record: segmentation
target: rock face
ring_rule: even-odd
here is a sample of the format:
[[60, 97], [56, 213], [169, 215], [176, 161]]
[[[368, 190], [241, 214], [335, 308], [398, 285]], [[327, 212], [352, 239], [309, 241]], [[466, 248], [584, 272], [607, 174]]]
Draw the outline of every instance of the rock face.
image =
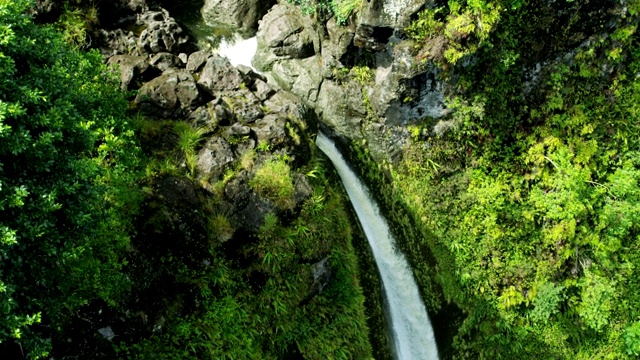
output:
[[278, 62], [273, 65], [273, 77], [280, 87], [299, 96], [308, 103], [315, 103], [318, 98], [318, 94], [320, 86], [323, 80], [322, 71], [322, 61], [320, 57], [315, 56], [304, 59], [295, 59]]
[[205, 0], [201, 11], [203, 19], [207, 22], [225, 25], [238, 30], [243, 33], [248, 34], [255, 33], [258, 25], [258, 20], [277, 2], [274, 0]]
[[123, 26], [130, 28], [141, 29], [139, 35], [131, 31], [126, 31], [121, 28], [113, 30], [99, 29], [99, 47], [103, 54], [107, 56], [120, 54], [141, 55], [153, 54], [164, 52], [178, 54], [183, 51], [188, 50], [189, 46], [189, 37], [165, 9], [159, 8], [159, 10], [151, 11], [147, 10], [130, 17], [124, 19]]
[[[448, 112], [444, 107], [443, 84], [437, 81], [437, 73], [429, 66], [415, 60], [411, 52], [413, 45], [410, 41], [397, 38], [395, 34], [407, 26], [412, 15], [425, 6], [430, 6], [426, 0], [372, 0], [363, 3], [363, 7], [347, 26], [338, 25], [334, 18], [320, 24], [314, 23], [296, 7], [284, 3], [274, 6], [261, 21], [257, 34], [258, 48], [253, 64], [260, 70], [267, 71], [270, 80], [284, 90], [296, 95], [307, 105], [315, 109], [322, 122], [337, 134], [354, 140], [367, 139], [371, 145], [373, 155], [379, 159], [389, 159], [401, 149], [408, 136], [406, 125], [426, 118], [439, 118]], [[360, 73], [349, 69], [358, 66]], [[370, 74], [363, 75], [363, 68]]]
[[313, 23], [309, 17], [302, 14], [299, 8], [293, 5], [282, 3], [273, 7], [264, 17], [260, 22], [260, 26], [256, 35], [258, 39], [258, 46], [256, 54], [253, 60], [254, 66], [259, 70], [263, 71], [270, 70], [275, 61], [293, 59], [302, 59], [315, 55], [319, 50], [319, 38], [314, 28]]

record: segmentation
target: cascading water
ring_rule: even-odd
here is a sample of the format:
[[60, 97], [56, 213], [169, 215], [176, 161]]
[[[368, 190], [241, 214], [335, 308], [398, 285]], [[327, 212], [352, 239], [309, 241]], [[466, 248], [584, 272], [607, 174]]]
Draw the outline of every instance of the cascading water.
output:
[[[437, 348], [432, 327], [408, 263], [405, 258], [395, 247], [395, 241], [383, 216], [366, 188], [359, 180], [330, 139], [320, 132], [317, 138], [316, 144], [332, 161], [340, 176], [371, 247], [379, 270], [388, 306], [393, 341], [396, 358], [400, 360], [438, 360]], [[243, 40], [237, 39], [233, 42], [222, 41], [218, 48], [219, 54], [228, 58], [234, 67], [240, 64], [252, 67], [251, 62], [257, 46], [256, 37]]]
[[218, 52], [221, 56], [226, 57], [233, 66], [244, 65], [250, 67], [257, 72], [257, 70], [252, 66], [251, 62], [257, 50], [257, 38], [255, 37], [244, 39], [238, 36], [237, 36], [232, 40], [223, 39], [218, 47]]
[[388, 306], [395, 354], [399, 360], [427, 360], [438, 359], [438, 353], [433, 331], [427, 312], [419, 294], [417, 286], [408, 263], [403, 255], [395, 247], [395, 240], [392, 235], [385, 219], [380, 212], [379, 208], [370, 195], [368, 190], [360, 181], [331, 140], [323, 134], [319, 133], [316, 141], [317, 145], [332, 161], [340, 176], [370, 245], [379, 270]]

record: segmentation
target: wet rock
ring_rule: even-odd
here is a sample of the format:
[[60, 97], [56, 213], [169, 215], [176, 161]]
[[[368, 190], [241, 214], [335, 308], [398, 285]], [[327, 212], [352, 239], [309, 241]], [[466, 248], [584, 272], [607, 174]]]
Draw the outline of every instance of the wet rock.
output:
[[158, 77], [144, 84], [140, 89], [135, 101], [142, 111], [152, 116], [165, 117], [180, 117], [188, 115], [197, 107], [200, 97], [195, 80], [192, 75], [183, 70], [169, 70]]
[[254, 33], [258, 26], [258, 20], [277, 2], [274, 0], [205, 0], [204, 5], [201, 11], [203, 19], [207, 22], [226, 25], [232, 28], [238, 29], [241, 32], [248, 34]]
[[273, 7], [264, 17], [260, 22], [257, 38], [258, 45], [256, 54], [253, 60], [254, 66], [261, 71], [266, 71], [270, 70], [276, 60], [296, 59], [302, 59], [312, 56], [319, 51], [319, 44], [320, 42], [311, 20], [306, 16], [301, 13], [299, 8], [289, 4], [281, 3]]

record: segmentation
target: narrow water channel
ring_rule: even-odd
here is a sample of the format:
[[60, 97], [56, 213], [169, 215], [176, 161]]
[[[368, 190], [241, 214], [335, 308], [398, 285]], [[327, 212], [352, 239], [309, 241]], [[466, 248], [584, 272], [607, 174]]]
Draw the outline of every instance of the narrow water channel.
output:
[[[396, 358], [400, 360], [438, 360], [438, 352], [432, 326], [424, 305], [420, 297], [419, 292], [410, 267], [406, 259], [396, 246], [388, 225], [378, 206], [370, 195], [368, 190], [351, 169], [333, 142], [325, 134], [319, 133], [316, 142], [317, 146], [328, 156], [337, 170], [355, 210], [372, 250], [381, 278], [388, 307], [389, 322], [391, 326], [393, 346]], [[375, 332], [382, 329], [371, 329]]]
[[[366, 187], [354, 173], [332, 141], [320, 132], [315, 143], [332, 161], [340, 176], [370, 245], [381, 277], [387, 304], [394, 356], [399, 360], [438, 360], [438, 352], [432, 326], [406, 258], [395, 246], [395, 242], [388, 225]], [[223, 41], [218, 48], [220, 55], [227, 57], [234, 66], [241, 64], [251, 67], [251, 61], [256, 50], [256, 38], [251, 38], [234, 42]], [[384, 331], [384, 329], [372, 329], [372, 331]]]

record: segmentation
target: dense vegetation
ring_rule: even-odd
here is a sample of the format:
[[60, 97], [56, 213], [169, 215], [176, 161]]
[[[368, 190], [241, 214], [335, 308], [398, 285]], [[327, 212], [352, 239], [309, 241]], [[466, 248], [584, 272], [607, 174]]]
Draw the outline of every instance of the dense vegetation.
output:
[[0, 226], [0, 342], [18, 338], [32, 358], [45, 355], [51, 347], [50, 337], [77, 309], [93, 299], [100, 299], [111, 304], [128, 289], [130, 283], [121, 271], [123, 264], [123, 252], [127, 249], [130, 220], [139, 198], [137, 190], [129, 186], [136, 178], [138, 151], [132, 139], [133, 134], [123, 116], [128, 104], [114, 82], [106, 77], [101, 57], [94, 53], [83, 53], [69, 46], [53, 28], [36, 26], [25, 13], [29, 7], [26, 1], [1, 1], [0, 6]]
[[640, 132], [638, 115], [640, 55], [637, 31], [640, 4], [636, 1], [611, 2], [565, 1], [450, 1], [441, 6], [425, 10], [406, 31], [417, 44], [419, 58], [436, 61], [444, 71], [442, 76], [452, 85], [447, 103], [455, 112], [436, 126], [437, 132], [425, 131], [438, 123], [429, 119], [413, 127], [413, 140], [394, 176], [397, 192], [423, 226], [434, 234], [434, 249], [447, 249], [450, 256], [439, 258], [444, 295], [468, 313], [454, 344], [456, 358], [505, 358], [622, 359], [640, 355], [640, 306], [638, 272], [640, 265], [639, 230]]
[[[97, 52], [84, 51], [87, 30], [95, 19], [95, 8], [72, 0], [53, 25], [36, 25], [28, 15], [31, 4], [28, 0], [0, 1], [0, 230], [0, 352], [4, 356], [106, 358], [245, 358], [262, 359], [304, 356], [308, 358], [370, 358], [372, 353], [351, 235], [352, 228], [343, 193], [335, 187], [337, 176], [326, 172], [319, 153], [309, 163], [295, 164], [287, 155], [272, 155], [266, 143], [248, 152], [219, 179], [199, 179], [195, 167], [196, 155], [207, 135], [221, 130], [197, 128], [179, 119], [149, 119], [131, 112], [127, 98]], [[215, 207], [222, 192], [242, 172], [252, 174], [246, 186], [273, 202], [277, 212], [269, 213], [257, 233], [235, 232], [226, 214]], [[313, 195], [293, 210], [295, 171], [307, 175]], [[314, 280], [313, 265], [325, 257], [332, 281]], [[295, 135], [309, 146], [310, 138]]]
[[[308, 164], [295, 164], [285, 155], [271, 154], [268, 144], [259, 145], [218, 179], [198, 179], [195, 165], [197, 151], [210, 131], [173, 119], [148, 119], [130, 114], [126, 94], [121, 93], [97, 53], [80, 51], [95, 13], [67, 8], [55, 25], [35, 25], [28, 14], [29, 1], [0, 1], [0, 351], [15, 343], [28, 358], [90, 356], [148, 358], [161, 354], [164, 358], [370, 358], [372, 354], [362, 292], [344, 194], [332, 185], [338, 182], [316, 153]], [[427, 120], [409, 127], [412, 138], [399, 165], [382, 171], [376, 165], [368, 170], [401, 233], [427, 306], [436, 312], [445, 301], [456, 304], [464, 313], [449, 355], [458, 359], [616, 359], [640, 357], [640, 126], [640, 46], [637, 35], [640, 1], [451, 0], [423, 10], [406, 30], [420, 60], [437, 62], [448, 85], [448, 117]], [[252, 173], [247, 187], [273, 202], [280, 212], [268, 214], [256, 234], [238, 234], [216, 204], [224, 187], [243, 173]], [[363, 3], [357, 0], [293, 1], [309, 12], [346, 21]], [[195, 243], [176, 243], [170, 224], [181, 210], [206, 237]], [[319, 295], [310, 282], [314, 264], [326, 257], [332, 272], [332, 279]], [[295, 171], [306, 175], [314, 192], [298, 209], [293, 210]], [[106, 340], [95, 331], [106, 324], [95, 320], [96, 308], [123, 322], [116, 337]], [[193, 190], [193, 202], [185, 204], [169, 196], [167, 183]], [[361, 83], [371, 80], [368, 68], [356, 67]]]

